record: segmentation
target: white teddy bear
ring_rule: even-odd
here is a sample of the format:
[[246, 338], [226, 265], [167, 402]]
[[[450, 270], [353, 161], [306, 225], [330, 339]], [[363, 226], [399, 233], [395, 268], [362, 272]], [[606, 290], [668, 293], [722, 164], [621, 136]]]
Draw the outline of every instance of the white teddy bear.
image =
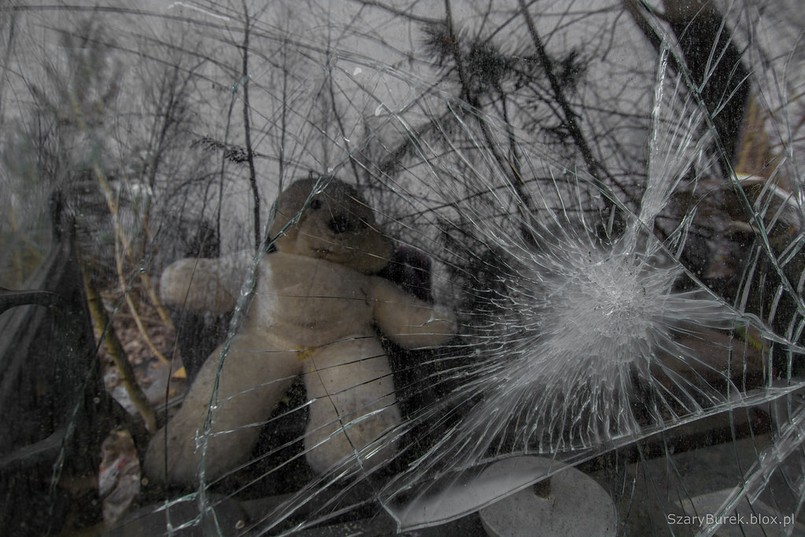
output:
[[[373, 212], [352, 187], [338, 180], [299, 179], [278, 196], [271, 234], [277, 251], [264, 256], [257, 267], [255, 295], [219, 371], [222, 346], [215, 350], [204, 364], [177, 414], [151, 440], [145, 459], [145, 472], [152, 480], [185, 486], [198, 484], [202, 451], [198, 446], [208, 412], [213, 412], [204, 468], [207, 482], [220, 477], [248, 461], [261, 429], [296, 376], [302, 373], [310, 404], [305, 445], [307, 462], [319, 474], [357, 457], [366, 469], [382, 464], [395, 455], [401, 414], [397, 406], [391, 368], [374, 328], [399, 345], [410, 349], [442, 345], [456, 333], [456, 320], [447, 309], [431, 305], [406, 293], [389, 281], [374, 275], [387, 265], [393, 247], [376, 226]], [[164, 302], [196, 310], [223, 312], [233, 310], [251, 264], [252, 254], [243, 253], [218, 259], [183, 259], [170, 265], [161, 277], [161, 294]], [[217, 404], [210, 406], [214, 382], [220, 373]]]

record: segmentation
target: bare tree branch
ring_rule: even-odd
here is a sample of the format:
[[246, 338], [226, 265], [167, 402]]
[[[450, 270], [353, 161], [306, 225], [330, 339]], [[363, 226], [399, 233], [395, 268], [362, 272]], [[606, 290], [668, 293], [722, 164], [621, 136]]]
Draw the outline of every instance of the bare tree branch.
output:
[[261, 249], [261, 238], [260, 211], [261, 205], [259, 192], [256, 175], [251, 137], [249, 92], [249, 81], [248, 58], [249, 52], [250, 18], [247, 6], [245, 0], [242, 1], [244, 16], [244, 37], [242, 47], [242, 68], [243, 110], [244, 131], [247, 159], [249, 167], [249, 182], [252, 190], [253, 202], [253, 212], [255, 251]]

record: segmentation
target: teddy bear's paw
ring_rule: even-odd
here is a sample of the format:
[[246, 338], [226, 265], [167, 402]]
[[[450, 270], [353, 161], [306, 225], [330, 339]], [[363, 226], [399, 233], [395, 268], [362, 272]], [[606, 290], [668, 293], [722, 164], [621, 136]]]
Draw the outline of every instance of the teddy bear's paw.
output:
[[443, 305], [434, 305], [430, 318], [426, 321], [426, 326], [432, 327], [435, 334], [445, 336], [447, 340], [458, 332], [458, 323], [455, 315], [451, 309]]
[[181, 259], [168, 266], [163, 272], [160, 279], [160, 299], [167, 305], [182, 305], [187, 297], [193, 278], [194, 265], [195, 259]]
[[144, 472], [152, 482], [188, 486], [197, 484], [197, 469], [196, 458], [193, 454], [194, 450], [183, 441], [183, 435], [174, 430], [169, 433], [163, 428], [158, 431], [149, 443], [144, 462]]
[[166, 459], [166, 453], [171, 452], [167, 450], [165, 429], [161, 428], [154, 436], [149, 443], [143, 462], [143, 469], [144, 473], [152, 483], [168, 483], [172, 481], [170, 473], [171, 462]]
[[431, 308], [429, 316], [424, 321], [417, 325], [409, 326], [408, 333], [400, 340], [406, 348], [429, 348], [444, 344], [456, 335], [458, 328], [458, 322], [452, 310], [445, 306], [441, 305], [436, 305]]
[[177, 306], [196, 311], [207, 311], [215, 313], [225, 313], [235, 308], [235, 300], [232, 289], [234, 285], [236, 295], [239, 282], [239, 271], [235, 271], [227, 259], [206, 259], [186, 258], [174, 262], [163, 271], [160, 280], [160, 297], [165, 305]]

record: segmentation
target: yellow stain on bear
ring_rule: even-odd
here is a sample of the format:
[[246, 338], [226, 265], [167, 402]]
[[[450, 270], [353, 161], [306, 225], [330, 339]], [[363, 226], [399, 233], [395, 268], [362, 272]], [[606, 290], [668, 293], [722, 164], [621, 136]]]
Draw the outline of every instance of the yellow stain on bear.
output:
[[302, 349], [297, 351], [297, 359], [302, 362], [305, 361], [312, 356], [312, 355], [317, 349], [317, 347], [305, 347]]

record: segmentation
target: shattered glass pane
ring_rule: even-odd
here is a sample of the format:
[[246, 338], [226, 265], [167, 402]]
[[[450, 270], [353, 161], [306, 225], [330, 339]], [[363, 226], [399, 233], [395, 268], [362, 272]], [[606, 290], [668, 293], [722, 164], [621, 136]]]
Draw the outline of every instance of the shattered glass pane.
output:
[[12, 535], [532, 535], [536, 528], [549, 535], [805, 535], [805, 328], [802, 169], [805, 116], [804, 16], [794, 0], [560, 2], [322, 2], [158, 2], [3, 6], [0, 93], [3, 216], [0, 220], [0, 394], [5, 434], [0, 435], [1, 524]]

